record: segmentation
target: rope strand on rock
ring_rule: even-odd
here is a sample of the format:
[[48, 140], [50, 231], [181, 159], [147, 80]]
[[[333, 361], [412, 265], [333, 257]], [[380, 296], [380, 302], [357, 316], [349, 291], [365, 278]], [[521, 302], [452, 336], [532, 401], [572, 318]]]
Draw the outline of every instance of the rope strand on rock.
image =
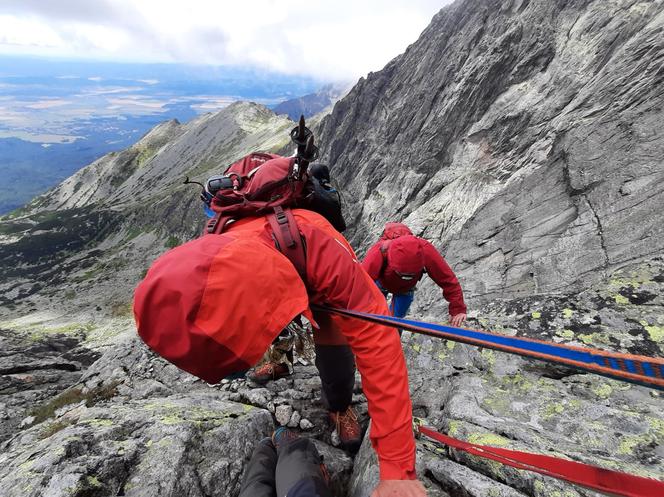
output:
[[560, 344], [528, 338], [503, 335], [486, 331], [470, 330], [455, 327], [381, 315], [366, 313], [345, 309], [339, 309], [315, 304], [312, 309], [371, 322], [430, 336], [497, 350], [530, 358], [561, 364], [616, 379], [664, 391], [664, 359], [605, 351], [597, 349]]
[[664, 493], [664, 482], [657, 480], [633, 475], [556, 457], [470, 443], [447, 436], [416, 422], [416, 432], [458, 450], [480, 457], [490, 459], [515, 468], [534, 472], [595, 490], [610, 496], [633, 497], [661, 497]]

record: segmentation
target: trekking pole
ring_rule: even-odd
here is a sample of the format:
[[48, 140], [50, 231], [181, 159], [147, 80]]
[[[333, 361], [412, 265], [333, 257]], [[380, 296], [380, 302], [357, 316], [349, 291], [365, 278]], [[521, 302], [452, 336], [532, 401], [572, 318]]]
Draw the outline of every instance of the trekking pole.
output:
[[300, 180], [306, 173], [309, 163], [315, 161], [319, 155], [319, 149], [315, 146], [313, 133], [310, 129], [306, 127], [305, 118], [301, 115], [297, 126], [292, 129], [290, 135], [291, 139], [297, 146], [296, 156], [297, 166], [293, 171], [296, 179]]

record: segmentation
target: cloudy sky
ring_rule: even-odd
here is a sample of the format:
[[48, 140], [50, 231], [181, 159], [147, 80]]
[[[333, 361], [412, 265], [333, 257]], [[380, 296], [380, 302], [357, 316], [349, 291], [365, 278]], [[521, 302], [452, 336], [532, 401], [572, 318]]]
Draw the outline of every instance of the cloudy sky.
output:
[[451, 0], [146, 0], [0, 0], [0, 54], [31, 54], [64, 57], [143, 62], [177, 62], [258, 66], [293, 74], [306, 74], [325, 79], [352, 79], [378, 69], [416, 40], [436, 12]]

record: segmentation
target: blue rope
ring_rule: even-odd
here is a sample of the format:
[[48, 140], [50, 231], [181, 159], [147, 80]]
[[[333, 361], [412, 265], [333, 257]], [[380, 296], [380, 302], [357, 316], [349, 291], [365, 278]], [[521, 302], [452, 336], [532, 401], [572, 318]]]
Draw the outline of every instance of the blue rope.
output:
[[[579, 350], [560, 344], [526, 340], [520, 337], [511, 337], [488, 332], [477, 331], [389, 316], [380, 315], [316, 305], [312, 305], [312, 309], [356, 318], [414, 332], [490, 348], [550, 362], [556, 362], [616, 379], [657, 389], [664, 390], [664, 363], [645, 356], [620, 357], [621, 354], [614, 354], [596, 349]], [[623, 376], [624, 371], [639, 376], [639, 379]], [[600, 371], [583, 365], [593, 365], [604, 369]], [[517, 351], [505, 350], [505, 346]], [[533, 354], [541, 354], [547, 357], [541, 357]], [[563, 359], [572, 363], [561, 361], [556, 359]], [[445, 336], [438, 335], [443, 332]]]

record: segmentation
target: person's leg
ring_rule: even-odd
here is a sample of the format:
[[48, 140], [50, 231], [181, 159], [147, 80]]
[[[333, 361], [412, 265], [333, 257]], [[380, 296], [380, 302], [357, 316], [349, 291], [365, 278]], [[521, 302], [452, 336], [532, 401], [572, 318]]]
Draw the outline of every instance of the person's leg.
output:
[[[408, 292], [403, 294], [393, 294], [392, 299], [390, 306], [390, 310], [391, 314], [395, 317], [401, 318], [405, 317], [414, 299], [414, 289]], [[399, 335], [401, 336], [403, 330], [398, 328]]]
[[362, 441], [362, 431], [356, 414], [351, 406], [353, 392], [355, 381], [355, 360], [351, 349], [341, 332], [335, 318], [322, 313], [317, 313], [313, 316], [320, 328], [314, 331], [314, 336], [316, 355], [316, 363], [322, 383], [323, 399], [328, 408], [330, 420], [339, 437], [342, 446], [347, 450], [354, 452], [358, 449]]
[[375, 283], [380, 290], [384, 297], [387, 299], [389, 292], [383, 288], [384, 287], [380, 284], [379, 280], [375, 280]]
[[353, 353], [332, 316], [324, 313], [315, 313], [314, 318], [320, 328], [314, 331], [314, 337], [316, 356], [315, 363], [320, 375], [324, 399], [330, 411], [344, 411], [350, 406], [355, 382], [355, 362]]
[[[294, 354], [292, 346], [289, 342], [282, 343], [280, 338], [289, 336], [290, 331], [286, 327], [273, 342], [269, 350], [270, 360], [255, 368], [245, 376], [249, 379], [256, 383], [263, 385], [271, 381], [286, 377], [291, 374], [288, 364], [293, 365]], [[287, 362], [282, 361], [284, 356]]]
[[390, 309], [394, 317], [402, 318], [406, 316], [411, 305], [414, 299], [414, 290], [401, 294], [397, 294], [393, 295], [391, 304]]
[[327, 484], [327, 474], [322, 459], [313, 443], [305, 438], [300, 438], [294, 433], [282, 428], [274, 433], [273, 438], [277, 450], [278, 460], [276, 468], [276, 486], [277, 496], [296, 497], [332, 497]]
[[277, 453], [271, 439], [267, 438], [260, 441], [254, 451], [245, 471], [240, 492], [238, 497], [277, 497], [276, 490], [276, 480], [275, 475], [277, 464]]

